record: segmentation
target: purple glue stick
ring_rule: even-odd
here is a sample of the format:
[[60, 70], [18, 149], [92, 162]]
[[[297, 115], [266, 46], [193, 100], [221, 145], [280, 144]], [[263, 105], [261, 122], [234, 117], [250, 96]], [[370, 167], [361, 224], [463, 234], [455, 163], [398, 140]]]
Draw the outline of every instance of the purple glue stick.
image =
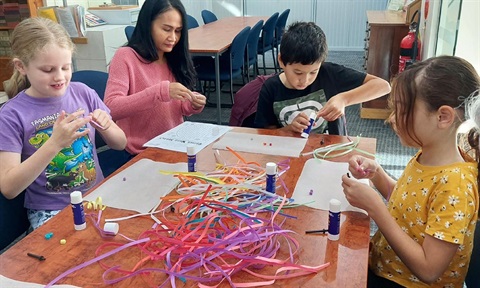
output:
[[314, 111], [310, 113], [309, 120], [309, 126], [306, 128], [305, 128], [301, 134], [302, 137], [304, 138], [308, 138], [312, 127], [314, 122], [315, 122], [317, 114], [315, 111]]

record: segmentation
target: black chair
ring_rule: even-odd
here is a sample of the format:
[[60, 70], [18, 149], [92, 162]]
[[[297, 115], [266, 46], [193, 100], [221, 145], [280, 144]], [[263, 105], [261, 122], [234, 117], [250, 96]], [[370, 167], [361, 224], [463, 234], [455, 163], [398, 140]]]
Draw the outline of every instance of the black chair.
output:
[[15, 198], [10, 200], [6, 198], [0, 192], [0, 230], [2, 234], [0, 238], [0, 250], [4, 249], [8, 246], [16, 239], [24, 233], [28, 232], [30, 225], [27, 215], [27, 210], [24, 206], [25, 191], [23, 192]]
[[[230, 90], [232, 105], [234, 101], [233, 92], [233, 79], [243, 74], [244, 59], [246, 44], [250, 29], [249, 25], [238, 33], [233, 40], [231, 45], [226, 52], [221, 55], [219, 59], [220, 65], [219, 66], [220, 81], [230, 81]], [[215, 59], [210, 57], [203, 57], [196, 60], [196, 67], [198, 79], [202, 81], [214, 82], [216, 80], [215, 73]], [[208, 89], [207, 99], [210, 93], [209, 87]]]
[[278, 17], [275, 29], [274, 47], [276, 52], [275, 62], [274, 62], [277, 68], [280, 69], [278, 62], [279, 47], [281, 42], [281, 39], [285, 30], [287, 19], [289, 15], [291, 9], [287, 9], [281, 13]]
[[204, 24], [207, 24], [218, 20], [218, 19], [214, 13], [208, 10], [203, 10], [202, 9], [201, 14]]
[[[109, 148], [97, 131], [95, 138], [95, 144], [100, 166], [105, 177], [107, 177], [112, 173], [123, 165], [127, 161], [125, 152]], [[102, 71], [86, 70], [80, 70], [72, 73], [71, 81], [82, 82], [97, 92], [97, 93], [103, 102], [108, 77], [108, 73]]]
[[131, 41], [130, 40], [133, 34], [135, 27], [136, 26], [126, 26], [125, 29], [124, 29], [127, 40], [127, 41]]
[[264, 22], [265, 21], [261, 20], [255, 24], [251, 29], [248, 37], [246, 46], [245, 65], [245, 73], [247, 77], [247, 82], [250, 82], [250, 78], [249, 67], [253, 66], [254, 75], [254, 79], [257, 75], [258, 58], [257, 54], [258, 48], [258, 44], [260, 37], [260, 35]]
[[278, 11], [271, 16], [267, 20], [262, 28], [262, 32], [261, 36], [259, 40], [258, 49], [257, 53], [263, 56], [263, 65], [264, 75], [266, 75], [265, 52], [272, 50], [272, 56], [274, 65], [275, 73], [277, 72], [275, 61], [276, 63], [274, 49], [275, 29], [276, 23], [279, 15]]
[[191, 29], [194, 28], [199, 27], [199, 24], [197, 20], [192, 16], [188, 14], [187, 15], [187, 29]]

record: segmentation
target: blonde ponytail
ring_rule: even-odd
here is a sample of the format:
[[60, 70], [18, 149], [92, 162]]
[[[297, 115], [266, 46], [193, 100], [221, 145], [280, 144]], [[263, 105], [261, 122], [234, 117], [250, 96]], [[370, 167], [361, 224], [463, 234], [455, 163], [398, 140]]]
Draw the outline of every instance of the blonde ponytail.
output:
[[9, 80], [4, 81], [3, 85], [6, 93], [9, 98], [10, 99], [17, 95], [19, 92], [25, 89], [29, 88], [30, 84], [26, 76], [22, 75], [19, 71], [15, 69], [13, 73], [13, 74]]

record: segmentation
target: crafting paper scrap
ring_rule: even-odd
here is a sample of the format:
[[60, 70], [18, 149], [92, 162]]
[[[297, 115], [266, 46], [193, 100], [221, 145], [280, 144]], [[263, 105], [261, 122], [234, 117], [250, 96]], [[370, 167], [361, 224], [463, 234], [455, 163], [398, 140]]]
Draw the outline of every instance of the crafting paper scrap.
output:
[[219, 125], [187, 121], [167, 131], [160, 135], [155, 137], [143, 145], [145, 147], [154, 147], [180, 152], [186, 152], [187, 146], [194, 146], [197, 153], [227, 132], [232, 129], [231, 127]]
[[[329, 210], [329, 201], [333, 198], [339, 200], [341, 203], [341, 211], [355, 211], [367, 214], [365, 210], [352, 206], [347, 200], [343, 192], [341, 177], [348, 172], [349, 163], [341, 162], [333, 162], [325, 160], [313, 159], [308, 159], [305, 164], [301, 174], [298, 180], [292, 197], [295, 204], [304, 204], [309, 207], [325, 210]], [[367, 184], [369, 183], [368, 179], [361, 179], [360, 182]]]
[[[19, 281], [0, 275], [0, 287], [17, 288], [41, 288], [45, 287], [45, 285], [28, 282]], [[69, 285], [65, 284], [61, 284], [57, 285], [53, 285], [52, 287], [57, 288], [78, 288], [78, 286]]]
[[98, 197], [102, 197], [102, 203], [108, 207], [131, 210], [141, 213], [147, 213], [159, 202], [159, 198], [169, 193], [180, 181], [173, 175], [167, 175], [159, 172], [162, 170], [171, 171], [187, 171], [187, 164], [183, 163], [169, 164], [170, 163], [157, 162], [147, 159], [140, 160], [111, 178], [105, 182], [84, 198], [85, 201], [95, 201]]
[[212, 148], [226, 150], [226, 147], [229, 147], [236, 151], [272, 155], [278, 155], [292, 157], [298, 157], [306, 145], [307, 139], [303, 138], [276, 136], [252, 134], [249, 133], [227, 132], [220, 140], [215, 143]]

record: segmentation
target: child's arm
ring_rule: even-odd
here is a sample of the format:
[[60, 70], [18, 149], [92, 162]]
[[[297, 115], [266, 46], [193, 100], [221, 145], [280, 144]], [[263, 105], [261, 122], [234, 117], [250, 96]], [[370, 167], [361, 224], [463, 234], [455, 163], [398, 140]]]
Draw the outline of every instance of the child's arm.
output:
[[367, 74], [362, 85], [351, 90], [340, 93], [329, 99], [325, 106], [319, 111], [318, 116], [323, 118], [328, 121], [333, 121], [345, 114], [345, 107], [374, 99], [390, 93], [391, 88], [389, 83], [383, 79], [369, 74]]
[[431, 283], [437, 280], [443, 273], [453, 258], [458, 248], [458, 245], [437, 239], [431, 236], [426, 235], [422, 246], [402, 230], [402, 229], [391, 215], [376, 191], [367, 185], [359, 182], [344, 175], [342, 178], [342, 185], [346, 198], [351, 205], [365, 210], [374, 221], [394, 251], [411, 271], [421, 280], [427, 283]]
[[92, 117], [91, 125], [98, 131], [105, 142], [109, 147], [115, 150], [123, 150], [127, 144], [127, 140], [124, 132], [118, 126], [110, 117], [106, 111], [99, 109], [97, 109], [89, 115]]
[[81, 131], [78, 130], [85, 125], [91, 120], [90, 117], [80, 117], [85, 113], [82, 109], [67, 116], [63, 110], [54, 125], [51, 137], [33, 154], [29, 158], [22, 162], [20, 153], [0, 151], [0, 190], [5, 197], [9, 199], [13, 199], [17, 196], [33, 182], [44, 170], [51, 161], [58, 153], [62, 149], [71, 145], [75, 139], [82, 137], [88, 134], [89, 130], [85, 129]]

